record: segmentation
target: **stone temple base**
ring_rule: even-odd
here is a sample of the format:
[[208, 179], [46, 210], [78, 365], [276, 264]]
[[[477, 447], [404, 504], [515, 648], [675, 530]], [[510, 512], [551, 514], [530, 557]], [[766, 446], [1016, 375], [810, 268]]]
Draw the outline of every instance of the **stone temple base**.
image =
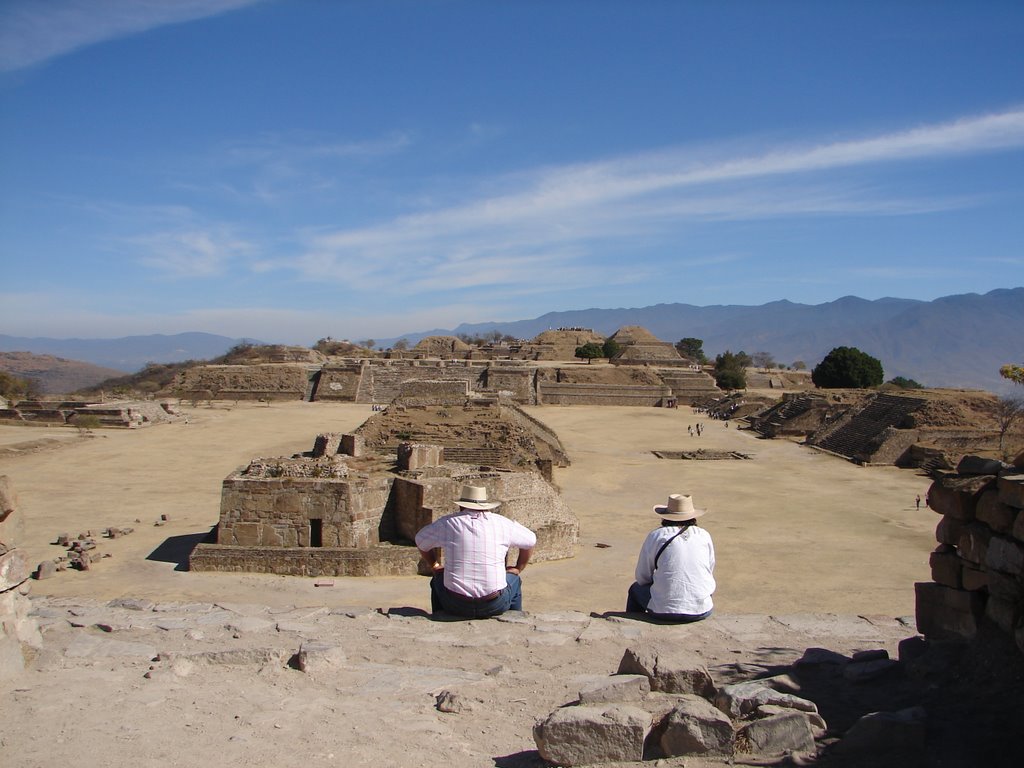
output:
[[203, 571], [251, 572], [311, 577], [332, 576], [390, 576], [417, 575], [420, 557], [418, 550], [412, 546], [394, 546], [383, 544], [367, 548], [312, 548], [250, 547], [214, 544], [198, 544], [192, 553], [189, 564], [190, 570]]

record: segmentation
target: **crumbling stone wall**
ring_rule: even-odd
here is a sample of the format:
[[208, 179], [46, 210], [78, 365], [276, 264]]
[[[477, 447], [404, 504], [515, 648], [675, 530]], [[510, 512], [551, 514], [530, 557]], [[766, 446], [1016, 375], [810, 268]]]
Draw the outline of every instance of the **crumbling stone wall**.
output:
[[936, 530], [937, 547], [930, 557], [933, 582], [916, 583], [916, 609], [918, 630], [928, 638], [951, 640], [972, 640], [982, 620], [988, 620], [1014, 639], [1018, 648], [1024, 653], [1024, 463], [1019, 459], [1016, 467], [992, 460], [967, 455], [959, 464], [956, 472], [935, 480], [928, 492], [928, 505], [942, 516]]
[[303, 399], [309, 383], [309, 366], [297, 364], [260, 364], [256, 365], [209, 365], [190, 368], [178, 375], [170, 388], [186, 399]]
[[311, 547], [315, 526], [320, 525], [321, 546], [366, 548], [378, 543], [378, 530], [390, 493], [390, 483], [386, 478], [368, 479], [287, 477], [274, 478], [246, 476], [242, 471], [236, 471], [223, 481], [218, 544], [246, 547]]
[[661, 405], [666, 399], [672, 396], [672, 390], [666, 386], [620, 385], [606, 384], [562, 383], [546, 381], [538, 381], [538, 403], [554, 405], [607, 405], [644, 406], [648, 407]]

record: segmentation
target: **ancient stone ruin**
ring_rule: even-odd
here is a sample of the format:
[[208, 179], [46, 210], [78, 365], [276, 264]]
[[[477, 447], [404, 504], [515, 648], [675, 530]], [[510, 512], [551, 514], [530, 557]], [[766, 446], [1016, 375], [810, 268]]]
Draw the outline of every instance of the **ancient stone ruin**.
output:
[[256, 459], [224, 480], [216, 542], [197, 545], [189, 560], [192, 570], [250, 571], [309, 576], [365, 576], [417, 574], [421, 562], [413, 541], [419, 528], [454, 510], [462, 484], [486, 486], [489, 496], [503, 501], [499, 512], [533, 529], [538, 538], [534, 561], [573, 557], [578, 539], [578, 521], [550, 483], [551, 467], [568, 463], [555, 435], [510, 403], [474, 404], [418, 405], [415, 391], [408, 400], [396, 402], [367, 421], [355, 434], [321, 434], [308, 454], [287, 458]]
[[179, 416], [172, 403], [140, 400], [110, 401], [101, 403], [69, 400], [62, 401], [25, 400], [0, 409], [0, 423], [41, 426], [73, 426], [133, 429], [177, 420]]
[[942, 516], [936, 528], [937, 549], [929, 556], [933, 582], [916, 583], [918, 629], [925, 637], [940, 640], [971, 641], [977, 636], [981, 621], [986, 620], [1001, 630], [1024, 654], [1024, 456], [1018, 459], [1017, 466], [966, 455], [959, 463], [955, 473], [946, 474], [933, 482], [927, 497], [929, 508]]
[[30, 616], [31, 605], [28, 597], [31, 571], [25, 552], [19, 546], [24, 535], [24, 519], [19, 509], [16, 495], [7, 475], [0, 477], [0, 679], [9, 679], [26, 668], [26, 657], [43, 645], [37, 622]]

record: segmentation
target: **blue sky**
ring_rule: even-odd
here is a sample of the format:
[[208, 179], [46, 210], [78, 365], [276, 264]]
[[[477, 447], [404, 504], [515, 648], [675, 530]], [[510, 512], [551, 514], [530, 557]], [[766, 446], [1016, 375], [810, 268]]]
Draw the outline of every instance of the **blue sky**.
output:
[[467, 322], [518, 320], [557, 310], [648, 306], [656, 303], [759, 304], [780, 299], [816, 304], [849, 295], [924, 299], [1024, 285], [1024, 2], [781, 2], [329, 0], [0, 0], [0, 334], [97, 338], [196, 330], [306, 345], [321, 337], [379, 339]]

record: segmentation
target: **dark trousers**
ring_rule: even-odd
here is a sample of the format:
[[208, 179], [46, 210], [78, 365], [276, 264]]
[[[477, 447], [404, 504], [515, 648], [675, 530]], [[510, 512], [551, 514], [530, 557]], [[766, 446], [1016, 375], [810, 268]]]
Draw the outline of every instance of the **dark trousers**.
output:
[[701, 614], [667, 614], [651, 612], [647, 608], [651, 598], [651, 585], [641, 585], [635, 582], [628, 589], [626, 612], [631, 613], [641, 613], [665, 622], [682, 623], [689, 623], [699, 621], [711, 616], [712, 610]]
[[468, 618], [486, 618], [499, 615], [509, 610], [522, 611], [522, 595], [521, 580], [518, 575], [506, 573], [506, 587], [490, 600], [482, 601], [462, 596], [448, 589], [443, 582], [443, 573], [436, 573], [430, 580], [432, 614], [441, 612]]

